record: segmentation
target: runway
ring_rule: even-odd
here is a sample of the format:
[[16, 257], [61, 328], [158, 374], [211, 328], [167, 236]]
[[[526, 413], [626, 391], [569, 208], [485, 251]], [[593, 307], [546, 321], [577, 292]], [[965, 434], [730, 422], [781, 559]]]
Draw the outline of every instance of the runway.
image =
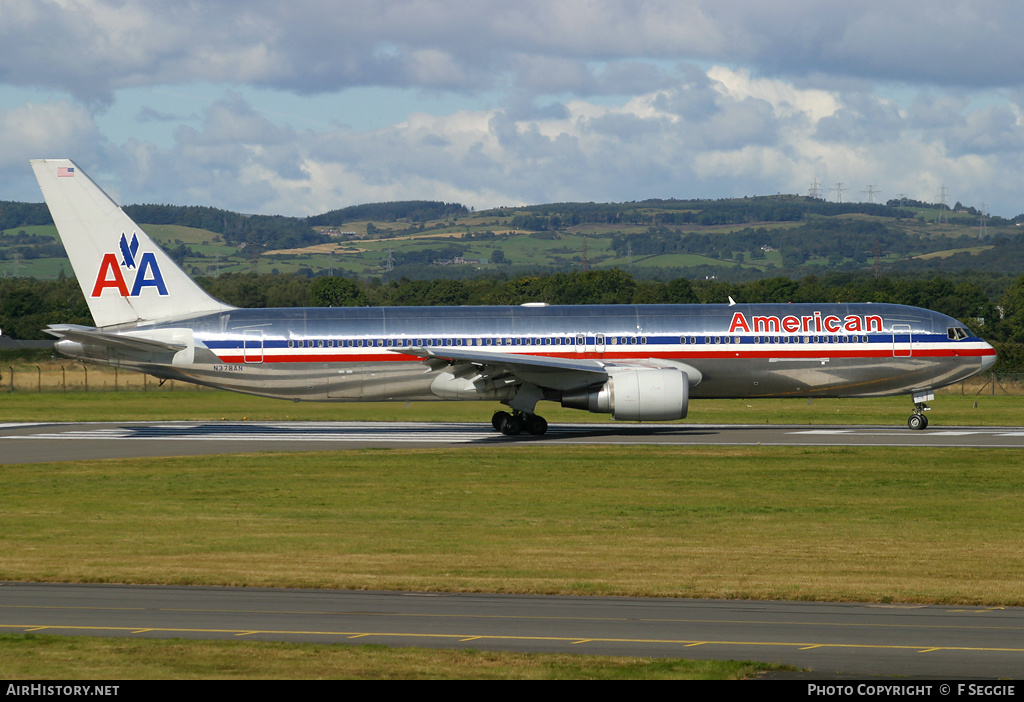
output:
[[847, 446], [1024, 448], [1024, 427], [936, 427], [914, 432], [904, 427], [858, 426], [658, 424], [553, 424], [546, 435], [507, 437], [492, 430], [490, 424], [464, 423], [351, 422], [191, 422], [29, 423], [0, 424], [0, 464], [152, 456], [219, 454], [259, 451], [313, 451], [353, 449], [373, 447], [408, 448], [487, 446], [611, 444], [622, 445]]
[[756, 660], [787, 663], [827, 676], [838, 673], [862, 676], [898, 675], [932, 678], [1020, 678], [1024, 672], [1024, 608], [953, 607], [626, 598], [182, 587], [5, 583], [0, 586], [0, 631], [44, 634], [341, 643], [638, 656]]

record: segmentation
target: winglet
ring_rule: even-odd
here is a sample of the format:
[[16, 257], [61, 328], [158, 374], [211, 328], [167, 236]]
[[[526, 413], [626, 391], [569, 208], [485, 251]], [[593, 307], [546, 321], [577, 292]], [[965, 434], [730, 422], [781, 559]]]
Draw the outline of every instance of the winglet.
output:
[[201, 288], [161, 250], [137, 224], [73, 162], [67, 159], [37, 159], [31, 164], [97, 327], [178, 317], [235, 309], [212, 298]]

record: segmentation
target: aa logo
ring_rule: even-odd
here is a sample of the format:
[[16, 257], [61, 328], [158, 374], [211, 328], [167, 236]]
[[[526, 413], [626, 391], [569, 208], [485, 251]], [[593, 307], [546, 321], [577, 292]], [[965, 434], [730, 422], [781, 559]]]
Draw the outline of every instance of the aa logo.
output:
[[[138, 257], [139, 241], [134, 232], [130, 242], [123, 232], [119, 244], [121, 260], [113, 253], [104, 253], [91, 296], [95, 298], [100, 297], [105, 289], [110, 288], [117, 290], [122, 297], [137, 297], [145, 287], [154, 287], [161, 296], [169, 295], [154, 252], [144, 252]], [[135, 272], [130, 289], [124, 272]]]

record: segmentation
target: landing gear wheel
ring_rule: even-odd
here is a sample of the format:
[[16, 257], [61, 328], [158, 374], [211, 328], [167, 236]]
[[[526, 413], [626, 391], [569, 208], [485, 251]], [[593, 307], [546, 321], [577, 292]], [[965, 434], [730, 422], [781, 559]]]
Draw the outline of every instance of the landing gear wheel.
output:
[[[914, 412], [908, 420], [908, 427], [913, 430], [923, 430], [927, 428], [928, 424], [928, 420], [924, 413], [932, 409], [923, 401], [916, 401], [914, 408]], [[915, 396], [915, 400], [919, 400], [930, 399], [931, 395], [926, 396]]]
[[497, 431], [503, 431], [502, 426], [506, 419], [511, 419], [512, 415], [504, 411], [496, 411], [492, 417], [492, 427]]
[[503, 419], [499, 430], [506, 436], [514, 436], [520, 434], [523, 429], [523, 422], [517, 415], [509, 415], [506, 413], [501, 413], [507, 415]]
[[526, 417], [525, 426], [526, 430], [532, 435], [542, 435], [546, 433], [548, 426], [546, 420], [542, 417], [538, 415], [529, 415]]

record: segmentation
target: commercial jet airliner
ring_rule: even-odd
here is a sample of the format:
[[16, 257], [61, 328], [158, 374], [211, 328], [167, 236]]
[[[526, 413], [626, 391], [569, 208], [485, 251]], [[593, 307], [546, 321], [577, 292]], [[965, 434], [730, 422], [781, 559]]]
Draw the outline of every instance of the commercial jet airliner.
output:
[[128, 368], [156, 376], [257, 395], [301, 401], [375, 401], [492, 400], [508, 406], [492, 416], [494, 429], [508, 435], [545, 433], [548, 423], [534, 411], [541, 399], [634, 422], [684, 419], [691, 398], [864, 397], [909, 394], [915, 405], [907, 426], [922, 430], [929, 424], [924, 414], [936, 388], [958, 382], [992, 366], [996, 351], [955, 319], [925, 309], [887, 304], [632, 305], [550, 306], [541, 302], [519, 306], [239, 309], [213, 299], [183, 272], [72, 160], [49, 158], [31, 163], [97, 327], [64, 324], [49, 326], [59, 352], [77, 359]]

